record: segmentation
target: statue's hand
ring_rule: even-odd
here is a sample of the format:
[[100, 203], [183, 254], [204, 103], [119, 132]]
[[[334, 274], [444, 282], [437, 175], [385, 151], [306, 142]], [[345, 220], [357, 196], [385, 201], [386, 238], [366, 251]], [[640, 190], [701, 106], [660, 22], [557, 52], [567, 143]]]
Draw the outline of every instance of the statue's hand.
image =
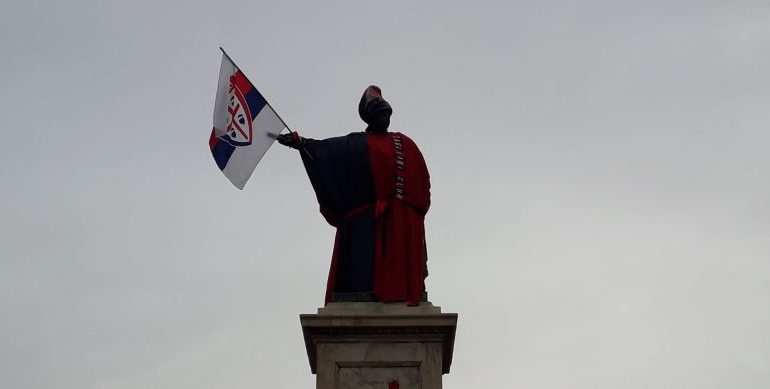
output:
[[296, 149], [299, 149], [302, 144], [303, 138], [296, 132], [291, 132], [287, 134], [282, 134], [276, 137], [277, 141], [282, 145]]

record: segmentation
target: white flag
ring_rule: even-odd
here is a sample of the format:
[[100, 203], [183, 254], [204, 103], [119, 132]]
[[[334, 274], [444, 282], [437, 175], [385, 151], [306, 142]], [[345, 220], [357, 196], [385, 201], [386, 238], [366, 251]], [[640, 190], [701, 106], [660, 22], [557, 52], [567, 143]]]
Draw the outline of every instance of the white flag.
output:
[[213, 116], [213, 127], [209, 142], [210, 149], [219, 168], [236, 187], [242, 190], [256, 166], [275, 140], [276, 136], [283, 131], [285, 125], [265, 99], [227, 55], [223, 52]]

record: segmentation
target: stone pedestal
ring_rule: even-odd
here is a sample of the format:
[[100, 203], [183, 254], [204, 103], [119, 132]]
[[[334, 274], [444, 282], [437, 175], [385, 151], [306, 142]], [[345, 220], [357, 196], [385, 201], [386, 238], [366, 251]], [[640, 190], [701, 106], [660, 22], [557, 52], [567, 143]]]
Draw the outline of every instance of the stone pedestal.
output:
[[356, 302], [352, 303], [330, 303], [324, 308], [319, 308], [317, 314], [301, 314], [300, 319], [312, 374], [316, 374], [316, 389], [441, 389], [442, 374], [448, 373], [451, 363], [457, 318], [457, 314], [446, 313], [442, 314], [440, 308], [426, 302], [416, 307], [408, 307], [401, 303]]

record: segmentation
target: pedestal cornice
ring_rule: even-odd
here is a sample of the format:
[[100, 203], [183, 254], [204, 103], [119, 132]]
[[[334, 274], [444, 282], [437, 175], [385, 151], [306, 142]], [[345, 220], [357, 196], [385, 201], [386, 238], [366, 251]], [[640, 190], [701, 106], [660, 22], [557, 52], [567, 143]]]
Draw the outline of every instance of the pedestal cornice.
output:
[[301, 314], [300, 319], [311, 370], [315, 375], [317, 364], [317, 348], [319, 344], [328, 343], [376, 342], [399, 343], [408, 343], [412, 342], [441, 344], [441, 364], [442, 374], [448, 374], [451, 366], [456, 325], [458, 317], [456, 313], [440, 313], [440, 308], [431, 306], [410, 308], [402, 305], [396, 306], [377, 303], [368, 303], [381, 305], [353, 306], [334, 306], [320, 309], [318, 314]]

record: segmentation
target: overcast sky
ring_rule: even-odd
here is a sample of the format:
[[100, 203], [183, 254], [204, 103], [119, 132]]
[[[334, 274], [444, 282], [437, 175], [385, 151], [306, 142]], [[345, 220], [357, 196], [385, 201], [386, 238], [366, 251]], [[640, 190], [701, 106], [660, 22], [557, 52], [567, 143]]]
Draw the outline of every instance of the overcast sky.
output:
[[226, 49], [291, 127], [307, 137], [322, 138], [363, 130], [355, 108], [364, 87], [376, 82], [395, 109], [391, 128], [403, 130], [420, 145], [431, 173], [433, 205], [426, 219], [430, 276], [426, 283], [432, 302], [460, 315], [452, 372], [444, 377], [445, 388], [610, 389], [749, 389], [770, 387], [770, 9], [768, 1], [388, 2], [320, 1], [289, 2], [27, 1], [0, 1], [0, 186], [0, 387], [10, 389], [313, 388], [297, 315], [321, 307], [335, 231], [323, 221], [297, 152], [274, 144], [242, 192], [233, 187], [216, 167], [207, 147], [220, 60], [219, 45]]

